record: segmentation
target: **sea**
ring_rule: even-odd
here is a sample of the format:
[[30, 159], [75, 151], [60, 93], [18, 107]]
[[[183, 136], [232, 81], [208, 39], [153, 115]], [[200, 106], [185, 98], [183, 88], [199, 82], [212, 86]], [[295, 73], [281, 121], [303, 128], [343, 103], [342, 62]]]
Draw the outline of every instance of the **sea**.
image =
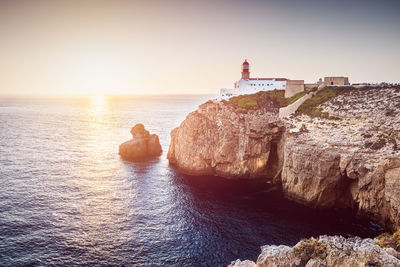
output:
[[[348, 236], [372, 237], [383, 231], [378, 225], [345, 211], [320, 211], [301, 206], [285, 199], [278, 189], [263, 181], [229, 180], [218, 177], [197, 177], [183, 175], [170, 165], [166, 157], [170, 141], [170, 132], [184, 120], [187, 114], [195, 110], [202, 103], [215, 96], [201, 95], [113, 96], [87, 95], [86, 96], [0, 97], [0, 266], [224, 266], [237, 259], [249, 259], [255, 261], [263, 245], [294, 245], [301, 239], [327, 234]], [[160, 157], [147, 162], [134, 163], [122, 160], [118, 153], [118, 145], [131, 138], [130, 130], [136, 123], [143, 123], [150, 132], [159, 136], [163, 151]]]

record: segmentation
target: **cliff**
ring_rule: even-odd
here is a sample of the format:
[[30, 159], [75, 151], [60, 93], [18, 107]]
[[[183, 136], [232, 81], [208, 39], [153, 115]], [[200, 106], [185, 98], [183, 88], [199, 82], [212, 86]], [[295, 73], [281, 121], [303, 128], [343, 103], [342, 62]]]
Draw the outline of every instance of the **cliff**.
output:
[[280, 119], [278, 115], [280, 106], [275, 99], [255, 103], [247, 102], [241, 104], [234, 101], [225, 102], [208, 102], [200, 106], [198, 110], [189, 114], [179, 127], [172, 131], [168, 159], [184, 173], [195, 175], [216, 175], [229, 178], [262, 178], [280, 185], [285, 195], [289, 198], [300, 203], [317, 208], [352, 208], [360, 214], [367, 216], [391, 230], [399, 229], [400, 219], [400, 152], [397, 145], [400, 141], [400, 88], [375, 88], [359, 89], [328, 88], [322, 90], [301, 105], [296, 115]]
[[383, 248], [378, 245], [379, 240], [352, 238], [346, 238], [339, 236], [320, 236], [319, 238], [302, 240], [292, 247], [282, 245], [278, 246], [273, 245], [261, 247], [261, 252], [256, 262], [245, 260], [237, 260], [228, 265], [230, 267], [268, 267], [272, 266], [277, 267], [289, 267], [301, 266], [312, 267], [323, 266], [327, 267], [334, 266], [400, 266], [400, 253], [392, 248]]
[[210, 101], [199, 106], [197, 110], [189, 114], [179, 127], [171, 131], [171, 142], [167, 156], [168, 160], [184, 173], [194, 175], [216, 175], [227, 178], [257, 178], [276, 175], [281, 163], [276, 162], [280, 138], [284, 129], [278, 118], [279, 106], [273, 101], [267, 100], [262, 103], [260, 108], [255, 110], [250, 109], [246, 111], [237, 107], [226, 101], [218, 102]]
[[398, 112], [400, 105], [400, 89], [357, 89], [347, 90], [318, 106], [321, 116], [297, 115], [284, 120], [287, 129], [283, 143], [284, 159], [281, 178], [281, 184], [284, 192], [287, 197], [301, 203], [314, 207], [338, 207], [351, 208], [357, 210], [359, 214], [368, 216], [388, 228], [393, 230], [398, 229], [400, 220], [399, 212], [400, 208], [400, 152], [397, 145], [400, 139], [400, 116]]

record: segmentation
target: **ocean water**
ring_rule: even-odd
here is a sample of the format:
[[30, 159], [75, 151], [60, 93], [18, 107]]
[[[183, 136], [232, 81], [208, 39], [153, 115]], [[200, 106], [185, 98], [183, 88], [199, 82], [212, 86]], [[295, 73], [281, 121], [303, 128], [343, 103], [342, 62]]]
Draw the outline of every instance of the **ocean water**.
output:
[[[179, 125], [185, 116], [211, 96], [144, 96], [116, 97], [87, 96], [79, 98], [0, 98], [0, 266], [86, 265], [117, 266], [225, 266], [237, 258], [256, 260], [260, 251], [259, 246], [267, 244], [294, 244], [302, 238], [327, 234], [357, 235], [363, 237], [374, 237], [381, 229], [372, 223], [342, 212], [312, 210], [285, 200], [277, 190], [262, 181], [230, 181], [215, 177], [191, 177], [180, 174], [168, 163], [166, 156], [170, 139], [170, 131]], [[119, 144], [131, 138], [129, 129], [137, 123], [143, 123], [148, 130], [159, 135], [164, 152], [160, 158], [144, 163], [132, 163], [122, 160], [117, 153]]]

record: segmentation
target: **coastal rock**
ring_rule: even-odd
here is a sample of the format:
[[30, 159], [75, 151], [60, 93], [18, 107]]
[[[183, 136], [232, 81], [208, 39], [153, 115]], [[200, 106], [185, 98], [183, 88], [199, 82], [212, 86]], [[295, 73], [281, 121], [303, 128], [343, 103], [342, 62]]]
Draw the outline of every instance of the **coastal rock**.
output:
[[160, 145], [158, 136], [155, 134], [151, 134], [145, 129], [143, 124], [137, 124], [131, 129], [131, 133], [133, 137], [132, 139], [123, 143], [119, 147], [119, 153], [122, 158], [133, 161], [140, 161], [144, 160], [161, 155], [162, 151], [161, 145]]
[[237, 260], [228, 265], [232, 267], [246, 266], [256, 266], [260, 267], [267, 266], [281, 267], [294, 266], [321, 267], [340, 266], [400, 266], [400, 261], [398, 252], [391, 248], [383, 248], [374, 244], [374, 240], [370, 239], [362, 239], [357, 237], [351, 238], [345, 238], [341, 236], [321, 236], [316, 239], [313, 238], [300, 241], [294, 247], [269, 245], [261, 247], [261, 254], [259, 255], [256, 263], [248, 260], [243, 261]]
[[283, 126], [278, 119], [278, 108], [271, 102], [266, 103], [261, 109], [244, 112], [230, 105], [226, 102], [215, 102], [210, 101], [200, 106], [197, 110], [189, 114], [179, 127], [174, 129], [171, 133], [171, 142], [167, 157], [170, 163], [176, 165], [181, 172], [192, 175], [216, 175], [228, 178], [249, 178], [272, 177], [276, 175], [282, 162], [279, 162], [280, 142]]
[[390, 230], [398, 230], [400, 225], [400, 152], [397, 147], [400, 137], [400, 116], [392, 115], [387, 110], [395, 110], [395, 106], [400, 106], [400, 92], [396, 89], [377, 89], [361, 90], [350, 90], [350, 91], [332, 99], [321, 106], [322, 110], [339, 119], [311, 118], [303, 115], [285, 119], [285, 125], [290, 130], [286, 133], [283, 147], [284, 157], [281, 179], [284, 194], [289, 198], [303, 204], [319, 208], [327, 208], [334, 207], [355, 209], [359, 214], [373, 219]]
[[225, 101], [219, 102], [209, 101], [187, 116], [180, 126], [172, 131], [168, 157], [169, 161], [185, 174], [200, 175], [216, 175], [229, 178], [261, 178], [271, 181], [281, 188], [286, 197], [302, 204], [317, 208], [340, 208], [351, 209], [377, 222], [389, 230], [400, 229], [400, 128], [400, 88], [378, 88], [354, 89], [346, 90], [319, 106], [321, 111], [329, 115], [324, 117], [301, 115], [290, 116], [281, 120], [277, 116], [279, 108], [271, 104], [258, 109], [242, 112]]

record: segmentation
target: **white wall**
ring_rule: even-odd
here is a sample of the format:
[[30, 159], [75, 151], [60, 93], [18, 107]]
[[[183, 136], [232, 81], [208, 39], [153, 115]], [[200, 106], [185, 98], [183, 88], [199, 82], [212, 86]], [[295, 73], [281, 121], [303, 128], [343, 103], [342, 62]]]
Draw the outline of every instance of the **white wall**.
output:
[[286, 87], [286, 81], [276, 81], [275, 79], [271, 80], [248, 80], [240, 79], [238, 83], [239, 87], [239, 94], [250, 94], [255, 93], [261, 91], [268, 91], [276, 89], [280, 90], [284, 90]]
[[238, 95], [238, 89], [236, 88], [232, 89], [228, 88], [221, 88], [220, 90], [220, 94], [219, 98], [222, 99], [229, 99], [230, 97]]
[[285, 90], [287, 81], [276, 81], [275, 79], [269, 80], [247, 80], [241, 79], [235, 83], [235, 89], [224, 88], [220, 89], [220, 99], [227, 99], [233, 96], [247, 94], [253, 94], [262, 91], [270, 91], [276, 89], [281, 90]]

